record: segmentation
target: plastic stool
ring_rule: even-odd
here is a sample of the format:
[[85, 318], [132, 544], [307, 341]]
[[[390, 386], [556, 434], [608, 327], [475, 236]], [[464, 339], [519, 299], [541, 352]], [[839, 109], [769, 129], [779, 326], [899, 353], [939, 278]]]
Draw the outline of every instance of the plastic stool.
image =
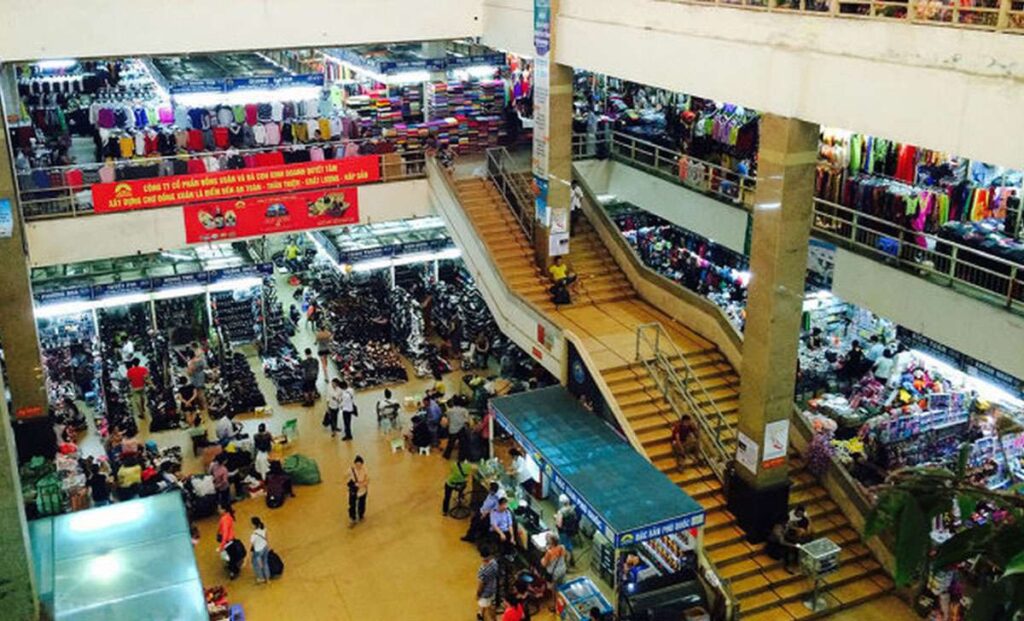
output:
[[428, 446], [419, 447], [418, 452], [421, 455], [429, 455], [430, 453], [430, 448], [431, 448], [428, 444]]
[[400, 452], [404, 449], [405, 443], [403, 438], [396, 438], [391, 440], [390, 445], [392, 453], [396, 453]]

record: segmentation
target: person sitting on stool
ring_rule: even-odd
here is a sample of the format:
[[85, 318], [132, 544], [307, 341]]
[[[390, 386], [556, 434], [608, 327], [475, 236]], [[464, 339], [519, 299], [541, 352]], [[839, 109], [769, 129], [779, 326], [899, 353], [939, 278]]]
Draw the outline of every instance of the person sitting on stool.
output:
[[442, 515], [447, 516], [449, 511], [451, 499], [453, 492], [458, 492], [464, 490], [467, 484], [468, 477], [472, 474], [472, 466], [469, 461], [461, 460], [457, 460], [451, 466], [450, 473], [445, 482], [444, 491], [444, 497], [442, 507]]
[[515, 538], [513, 520], [511, 512], [508, 507], [508, 499], [503, 497], [498, 500], [498, 506], [490, 514], [490, 525], [491, 531], [494, 535], [501, 550], [503, 555], [511, 555], [515, 544]]
[[490, 519], [490, 514], [498, 507], [499, 499], [500, 487], [498, 483], [492, 481], [489, 486], [489, 492], [477, 513], [475, 513], [471, 521], [469, 529], [462, 540], [468, 542], [474, 542], [489, 529]]

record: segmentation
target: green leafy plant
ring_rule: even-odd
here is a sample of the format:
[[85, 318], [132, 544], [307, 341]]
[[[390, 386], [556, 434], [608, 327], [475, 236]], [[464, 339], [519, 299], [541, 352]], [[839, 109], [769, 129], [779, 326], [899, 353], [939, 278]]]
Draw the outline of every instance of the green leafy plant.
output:
[[[865, 538], [889, 534], [894, 542], [895, 582], [900, 586], [907, 586], [924, 576], [928, 566], [945, 567], [977, 558], [995, 569], [994, 579], [972, 595], [972, 605], [968, 612], [967, 621], [1009, 621], [1024, 616], [1024, 497], [1020, 489], [993, 491], [970, 484], [964, 476], [970, 447], [966, 445], [960, 452], [956, 472], [943, 468], [926, 467], [908, 468], [893, 472], [878, 491], [878, 500], [866, 523]], [[1007, 513], [1007, 519], [963, 529], [941, 544], [934, 546], [930, 536], [932, 519], [950, 511], [956, 502], [964, 519], [968, 519], [982, 500]]]

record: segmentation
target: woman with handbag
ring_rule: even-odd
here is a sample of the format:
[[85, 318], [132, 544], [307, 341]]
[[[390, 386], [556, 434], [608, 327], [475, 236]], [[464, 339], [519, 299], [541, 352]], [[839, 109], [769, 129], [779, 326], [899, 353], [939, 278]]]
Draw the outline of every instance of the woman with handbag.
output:
[[270, 571], [268, 563], [268, 558], [270, 550], [267, 538], [266, 527], [259, 517], [251, 517], [253, 529], [250, 538], [250, 547], [252, 554], [251, 562], [257, 584], [268, 582], [270, 578]]
[[368, 489], [369, 477], [362, 457], [357, 455], [350, 470], [347, 484], [349, 497], [349, 507], [350, 527], [363, 520], [366, 510], [366, 501]]

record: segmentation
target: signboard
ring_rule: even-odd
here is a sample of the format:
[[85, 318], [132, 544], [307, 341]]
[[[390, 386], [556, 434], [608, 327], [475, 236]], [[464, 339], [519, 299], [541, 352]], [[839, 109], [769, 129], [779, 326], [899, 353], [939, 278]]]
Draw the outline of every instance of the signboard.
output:
[[762, 461], [762, 466], [766, 469], [774, 468], [785, 463], [785, 458], [788, 446], [789, 419], [776, 420], [765, 425], [764, 438], [764, 447]]
[[549, 62], [547, 58], [537, 57], [534, 63], [534, 103], [532, 157], [532, 165], [534, 176], [546, 179], [549, 166], [549, 143], [550, 139], [549, 126], [549, 103], [550, 81]]
[[921, 351], [940, 359], [960, 369], [969, 376], [981, 378], [992, 384], [1004, 389], [1019, 398], [1024, 398], [1024, 380], [1002, 371], [921, 334], [898, 325], [896, 335], [899, 341], [910, 349]]
[[534, 0], [534, 45], [537, 56], [545, 56], [550, 52], [551, 44], [551, 0]]
[[703, 526], [705, 518], [704, 512], [699, 512], [664, 521], [616, 535], [615, 544], [616, 548], [621, 548], [633, 544], [638, 543]]
[[835, 264], [836, 246], [828, 242], [816, 239], [812, 237], [809, 242], [807, 273], [807, 283], [814, 287], [825, 289], [831, 289]]
[[169, 89], [172, 95], [177, 94], [217, 92], [231, 92], [241, 90], [270, 89], [286, 87], [309, 86], [324, 86], [324, 74], [301, 74], [299, 75], [283, 75], [263, 77], [246, 77], [215, 79], [204, 79], [188, 80], [172, 83]]
[[14, 222], [13, 217], [12, 204], [10, 199], [0, 199], [0, 238], [12, 238]]
[[548, 226], [550, 219], [550, 212], [548, 206], [548, 196], [549, 184], [546, 176], [537, 176], [535, 173], [534, 180], [536, 188], [535, 206], [536, 218], [544, 227]]
[[186, 242], [190, 244], [220, 240], [259, 236], [278, 233], [352, 224], [359, 221], [357, 188], [341, 188], [298, 193], [281, 196], [265, 196], [213, 203], [185, 205], [182, 209], [185, 222]]
[[753, 474], [757, 473], [758, 444], [739, 430], [737, 433], [737, 444], [736, 461], [742, 465]]
[[92, 286], [82, 286], [62, 290], [41, 292], [34, 295], [34, 297], [40, 304], [55, 303], [73, 301], [82, 301], [91, 300], [93, 296]]
[[353, 185], [378, 181], [380, 177], [379, 156], [369, 155], [341, 159], [248, 169], [96, 184], [91, 187], [96, 213], [107, 213], [194, 203], [256, 195], [298, 191], [333, 186]]

